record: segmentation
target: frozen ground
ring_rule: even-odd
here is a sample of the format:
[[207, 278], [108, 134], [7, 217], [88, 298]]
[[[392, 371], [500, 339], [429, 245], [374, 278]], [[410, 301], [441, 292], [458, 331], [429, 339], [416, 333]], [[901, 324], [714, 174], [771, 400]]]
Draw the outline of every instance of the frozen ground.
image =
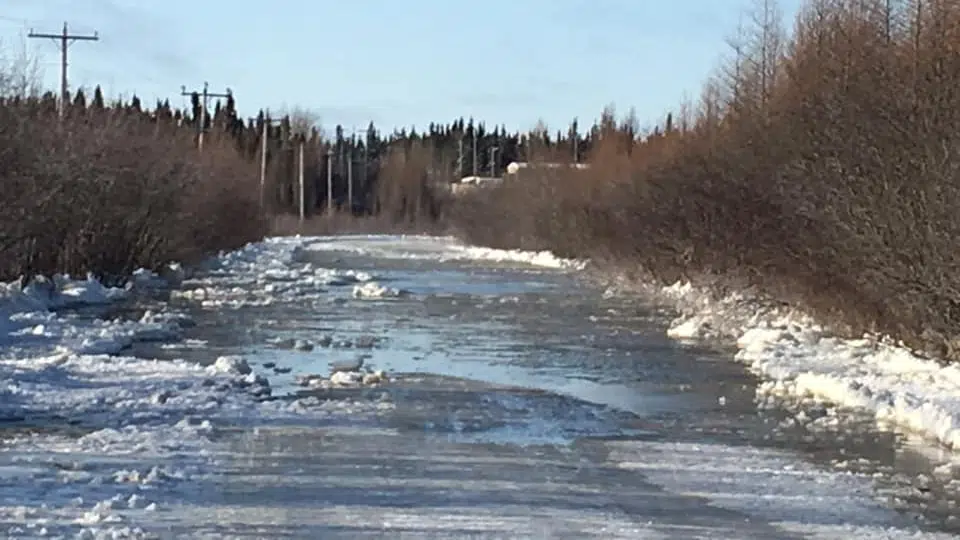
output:
[[[475, 248], [441, 237], [275, 238], [216, 258], [191, 277], [173, 268], [166, 278], [140, 272], [130, 288], [107, 288], [90, 279], [38, 281], [22, 291], [13, 284], [0, 290], [0, 413], [4, 419], [0, 450], [0, 528], [11, 538], [283, 537], [758, 538], [949, 538], [919, 527], [881, 501], [871, 473], [827, 470], [795, 452], [755, 446], [710, 433], [754, 430], [753, 387], [734, 378], [729, 367], [662, 342], [628, 324], [625, 304], [614, 304], [586, 317], [561, 302], [576, 292], [562, 275], [583, 265], [551, 256]], [[359, 354], [391, 373], [392, 382], [374, 387], [292, 390], [296, 374]], [[791, 356], [771, 348], [785, 338], [745, 340], [741, 354]], [[206, 330], [207, 320], [254, 321], [226, 326], [227, 336]], [[488, 333], [500, 344], [471, 345]], [[163, 358], [142, 354], [153, 346]], [[797, 380], [768, 370], [781, 381]]]

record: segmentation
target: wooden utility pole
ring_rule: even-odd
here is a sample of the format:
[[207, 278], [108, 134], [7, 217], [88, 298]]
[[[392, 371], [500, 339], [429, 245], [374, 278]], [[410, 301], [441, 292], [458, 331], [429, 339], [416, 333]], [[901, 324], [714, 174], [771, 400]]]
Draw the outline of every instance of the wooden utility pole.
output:
[[347, 195], [348, 212], [352, 214], [353, 210], [353, 198], [354, 194], [353, 169], [355, 137], [355, 133], [351, 136], [349, 152], [349, 158], [347, 162], [347, 169], [348, 197]]
[[332, 217], [334, 208], [333, 191], [333, 157], [334, 153], [331, 145], [326, 152], [327, 160], [327, 211], [328, 217]]
[[231, 90], [227, 88], [225, 93], [213, 93], [209, 92], [209, 84], [204, 81], [202, 92], [195, 92], [197, 91], [188, 92], [185, 85], [181, 85], [181, 95], [186, 96], [191, 96], [196, 93], [200, 95], [200, 114], [197, 120], [198, 142], [198, 149], [202, 151], [207, 111], [209, 98], [228, 98], [232, 96]]
[[364, 131], [362, 161], [362, 177], [361, 187], [366, 194], [367, 186], [369, 181], [368, 170], [368, 159], [369, 155], [368, 146], [370, 141], [369, 132]]
[[52, 39], [58, 41], [61, 54], [61, 74], [59, 114], [62, 118], [65, 114], [68, 98], [68, 78], [67, 74], [68, 66], [68, 50], [70, 45], [76, 41], [98, 41], [99, 37], [97, 33], [90, 35], [69, 34], [66, 21], [64, 23], [61, 34], [35, 33], [32, 29], [27, 36], [33, 38]]
[[575, 164], [579, 164], [580, 157], [579, 154], [579, 140], [578, 125], [576, 117], [573, 122], [572, 129], [572, 136], [573, 158]]
[[463, 154], [464, 150], [463, 145], [463, 134], [461, 131], [458, 143], [457, 172], [457, 176], [456, 181], [459, 182], [463, 177], [463, 171], [464, 167], [463, 158], [464, 158]]
[[304, 136], [300, 135], [298, 138], [298, 174], [299, 196], [299, 217], [301, 222], [305, 221], [306, 217], [306, 202], [305, 198], [306, 194], [305, 185], [305, 147]]
[[264, 120], [260, 135], [261, 139], [260, 173], [259, 184], [259, 197], [261, 210], [265, 209], [265, 193], [266, 179], [267, 157], [268, 144], [269, 124], [269, 119], [264, 118]]
[[[264, 116], [260, 136], [260, 161], [259, 184], [260, 193], [259, 194], [260, 205], [261, 209], [265, 208], [266, 184], [266, 176], [269, 134], [269, 127], [275, 122], [280, 121]], [[250, 121], [256, 121], [257, 119], [251, 117]]]
[[479, 172], [478, 150], [477, 146], [478, 142], [477, 139], [476, 126], [472, 126], [472, 157], [473, 175], [474, 177], [478, 176]]

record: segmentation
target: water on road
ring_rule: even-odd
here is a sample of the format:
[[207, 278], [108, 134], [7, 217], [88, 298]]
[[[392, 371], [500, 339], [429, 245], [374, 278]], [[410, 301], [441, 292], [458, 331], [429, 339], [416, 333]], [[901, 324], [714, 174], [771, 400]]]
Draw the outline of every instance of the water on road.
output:
[[[177, 343], [136, 343], [129, 354], [152, 358], [183, 358], [207, 365], [220, 355], [242, 355], [270, 386], [270, 396], [261, 395], [265, 409], [294, 408], [306, 414], [217, 419], [205, 460], [143, 528], [162, 537], [247, 538], [666, 538], [740, 539], [949, 537], [956, 507], [900, 485], [923, 469], [924, 460], [905, 448], [897, 435], [847, 421], [843, 438], [791, 429], [785, 411], [756, 408], [756, 380], [722, 348], [676, 343], [664, 335], [671, 314], [639, 300], [603, 293], [549, 260], [466, 250], [451, 240], [419, 237], [341, 237], [276, 241], [292, 255], [214, 266], [186, 281], [169, 302], [196, 322]], [[339, 387], [303, 387], [304, 375], [329, 375], [331, 364], [361, 362], [366, 367], [387, 372], [389, 380], [382, 384]], [[837, 469], [839, 462], [860, 464], [856, 471]]]

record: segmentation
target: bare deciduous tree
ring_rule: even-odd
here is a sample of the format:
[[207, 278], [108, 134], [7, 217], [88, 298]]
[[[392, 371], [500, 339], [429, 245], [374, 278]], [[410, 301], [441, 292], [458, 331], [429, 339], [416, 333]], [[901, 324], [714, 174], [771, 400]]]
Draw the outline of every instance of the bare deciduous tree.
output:
[[16, 96], [29, 97], [37, 97], [40, 93], [42, 78], [42, 71], [38, 58], [30, 54], [25, 39], [21, 39], [19, 44], [14, 46], [7, 43], [0, 42], [0, 97], [12, 97]]
[[514, 182], [474, 199], [455, 213], [465, 234], [496, 245], [547, 248], [574, 255], [599, 258], [624, 267], [640, 268], [665, 281], [684, 277], [721, 285], [752, 286], [764, 294], [805, 307], [843, 332], [886, 332], [939, 356], [960, 361], [960, 213], [960, 56], [960, 3], [950, 0], [808, 0], [788, 38], [773, 0], [758, 0], [746, 26], [730, 42], [733, 55], [703, 90], [696, 117], [689, 130], [656, 129], [633, 149], [626, 170], [620, 157], [628, 151], [615, 141], [633, 131], [607, 109], [593, 132], [597, 137], [590, 156], [591, 172], [584, 178], [568, 178], [558, 173], [535, 182]]

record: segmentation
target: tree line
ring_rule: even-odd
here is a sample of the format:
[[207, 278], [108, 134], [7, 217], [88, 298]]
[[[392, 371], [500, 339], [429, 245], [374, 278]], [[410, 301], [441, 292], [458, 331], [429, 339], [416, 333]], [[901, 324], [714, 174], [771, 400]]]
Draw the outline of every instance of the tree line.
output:
[[[54, 272], [93, 273], [122, 276], [139, 266], [154, 267], [170, 260], [192, 260], [211, 250], [223, 249], [264, 236], [275, 216], [299, 212], [299, 166], [303, 149], [304, 205], [310, 217], [325, 213], [331, 205], [336, 213], [358, 216], [383, 216], [388, 223], [409, 224], [439, 221], [448, 205], [446, 186], [467, 174], [499, 175], [507, 163], [555, 153], [586, 155], [594, 135], [578, 133], [576, 123], [553, 137], [541, 128], [528, 133], [508, 132], [501, 126], [490, 129], [483, 122], [460, 118], [445, 124], [432, 123], [424, 130], [402, 128], [386, 133], [372, 123], [360, 133], [349, 133], [339, 125], [327, 137], [308, 114], [296, 111], [273, 118], [265, 111], [247, 119], [240, 116], [234, 96], [203, 103], [201, 94], [191, 93], [188, 107], [176, 108], [167, 99], [148, 106], [138, 97], [107, 99], [98, 85], [89, 94], [81, 88], [69, 96], [62, 118], [54, 92], [39, 93], [17, 65], [0, 66], [0, 113], [5, 119], [0, 135], [7, 152], [0, 153], [0, 178], [6, 194], [0, 208], [11, 210], [0, 219], [0, 279]], [[227, 210], [254, 218], [235, 229]], [[332, 202], [327, 198], [327, 176], [332, 180]]]
[[[188, 107], [174, 109], [168, 100], [158, 101], [153, 108], [146, 108], [138, 96], [107, 103], [100, 86], [96, 86], [89, 100], [82, 88], [71, 96], [67, 114], [74, 118], [119, 111], [138, 116], [145, 122], [159, 126], [177, 126], [187, 132], [192, 130], [219, 144], [229, 140], [243, 158], [253, 163], [261, 163], [263, 146], [262, 134], [266, 133], [265, 201], [267, 209], [274, 213], [297, 213], [299, 206], [299, 169], [301, 144], [304, 152], [305, 203], [309, 215], [322, 214], [328, 206], [328, 174], [332, 182], [333, 208], [366, 216], [383, 210], [382, 194], [390, 191], [391, 165], [398, 166], [391, 156], [423, 162], [423, 183], [433, 187], [458, 181], [466, 175], [499, 176], [510, 162], [551, 159], [563, 161], [584, 160], [602, 126], [598, 124], [581, 134], [576, 119], [564, 130], [551, 134], [542, 123], [528, 132], [508, 132], [504, 126], [489, 128], [483, 121], [461, 118], [445, 123], [431, 123], [423, 129], [398, 127], [387, 133], [371, 122], [365, 129], [350, 133], [343, 125], [336, 125], [330, 134], [324, 133], [309, 111], [296, 111], [272, 117], [268, 111], [260, 110], [256, 116], [243, 118], [238, 114], [235, 97], [213, 99], [206, 107], [199, 92], [190, 93]], [[46, 93], [39, 100], [50, 113], [56, 110], [56, 98], [53, 93]], [[351, 190], [354, 196], [352, 203], [347, 199]]]

